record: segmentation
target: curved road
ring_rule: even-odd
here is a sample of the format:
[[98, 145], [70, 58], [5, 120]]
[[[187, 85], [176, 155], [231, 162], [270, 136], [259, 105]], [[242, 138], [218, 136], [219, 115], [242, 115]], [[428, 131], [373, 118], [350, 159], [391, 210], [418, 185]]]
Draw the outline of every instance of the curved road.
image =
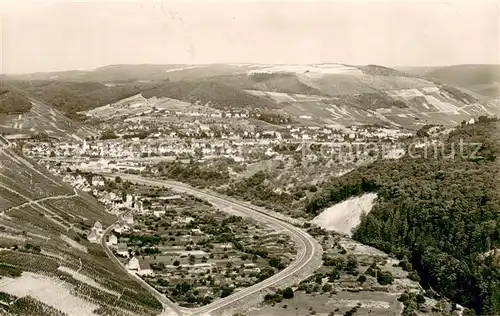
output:
[[[304, 278], [304, 272], [309, 273], [321, 265], [321, 261], [313, 259], [322, 253], [322, 248], [311, 236], [301, 229], [293, 225], [273, 217], [242, 203], [228, 199], [210, 192], [204, 191], [179, 182], [150, 179], [130, 174], [115, 174], [103, 173], [103, 175], [113, 177], [118, 175], [123, 179], [127, 180], [133, 183], [154, 186], [169, 187], [177, 191], [183, 192], [200, 198], [208, 201], [222, 209], [230, 207], [236, 211], [247, 215], [259, 221], [272, 225], [278, 229], [287, 230], [292, 236], [297, 244], [298, 248], [296, 259], [286, 268], [278, 273], [263, 281], [247, 288], [241, 290], [227, 297], [219, 299], [208, 305], [194, 309], [181, 308], [169, 300], [162, 294], [157, 291], [144, 281], [136, 276], [144, 287], [148, 289], [152, 294], [164, 304], [171, 308], [173, 312], [180, 316], [184, 314], [195, 316], [209, 315], [214, 312], [219, 311], [233, 304], [241, 302], [250, 296], [260, 292], [268, 287], [275, 286], [284, 281], [291, 281], [290, 284], [299, 277]], [[108, 248], [105, 242], [106, 238], [103, 236], [102, 244], [108, 255], [116, 260], [123, 269], [127, 270], [116, 258]], [[112, 225], [105, 230], [105, 235], [111, 231]]]

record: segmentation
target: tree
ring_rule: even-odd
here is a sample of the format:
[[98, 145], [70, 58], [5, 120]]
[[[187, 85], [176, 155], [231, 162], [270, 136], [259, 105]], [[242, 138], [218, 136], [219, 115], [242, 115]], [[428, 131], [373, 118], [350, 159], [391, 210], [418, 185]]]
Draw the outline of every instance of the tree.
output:
[[180, 264], [181, 263], [177, 260], [176, 259], [173, 263], [174, 266], [179, 266]]
[[221, 289], [221, 298], [227, 297], [227, 296], [231, 295], [234, 290], [232, 287], [224, 286]]
[[411, 271], [410, 273], [409, 271], [408, 277], [409, 279], [414, 281], [416, 282], [420, 282], [420, 278], [416, 271]]
[[280, 270], [284, 268], [285, 266], [282, 262], [280, 258], [273, 257], [269, 259], [269, 265]]
[[294, 297], [294, 293], [291, 287], [288, 287], [284, 289], [283, 294], [283, 298], [288, 299], [292, 299]]
[[103, 140], [115, 139], [119, 137], [114, 133], [114, 132], [110, 130], [105, 130], [107, 131], [102, 132], [100, 139]]
[[345, 269], [348, 273], [353, 274], [357, 271], [357, 267], [358, 263], [356, 257], [353, 255], [348, 255], [347, 259], [347, 264]]

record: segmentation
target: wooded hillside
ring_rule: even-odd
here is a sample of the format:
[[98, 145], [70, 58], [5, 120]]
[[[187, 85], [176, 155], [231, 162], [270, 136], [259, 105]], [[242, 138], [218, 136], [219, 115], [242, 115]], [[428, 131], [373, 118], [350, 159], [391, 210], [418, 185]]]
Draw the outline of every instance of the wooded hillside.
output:
[[[371, 212], [363, 218], [353, 237], [357, 240], [394, 254], [401, 259], [408, 259], [419, 273], [423, 285], [434, 290], [456, 302], [472, 308], [481, 315], [496, 315], [500, 313], [500, 188], [499, 183], [500, 121], [482, 118], [480, 122], [472, 125], [463, 125], [451, 133], [445, 142], [446, 146], [435, 158], [433, 149], [429, 151], [426, 158], [411, 158], [407, 156], [395, 161], [379, 161], [369, 166], [358, 169], [339, 179], [335, 179], [306, 204], [306, 211], [315, 214], [322, 208], [363, 192], [378, 192], [378, 199]], [[460, 139], [465, 143], [463, 153], [459, 152]], [[477, 146], [471, 143], [481, 143], [479, 151], [472, 156]], [[455, 155], [450, 158], [451, 146], [455, 146]]]

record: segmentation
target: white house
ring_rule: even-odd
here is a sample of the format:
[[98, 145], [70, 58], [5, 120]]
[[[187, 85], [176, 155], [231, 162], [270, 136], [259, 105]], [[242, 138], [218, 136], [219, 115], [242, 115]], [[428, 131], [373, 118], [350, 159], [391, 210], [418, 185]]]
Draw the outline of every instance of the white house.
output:
[[192, 229], [191, 228], [191, 233], [194, 235], [202, 235], [203, 233], [200, 229], [196, 228]]
[[117, 254], [125, 257], [129, 257], [129, 255], [128, 248], [126, 243], [121, 243], [117, 244]]
[[123, 204], [125, 204], [129, 207], [131, 207], [134, 199], [132, 195], [131, 194], [127, 194], [126, 198], [126, 202]]
[[118, 238], [115, 236], [117, 235], [111, 234], [108, 239], [107, 245], [110, 246], [116, 246], [118, 243]]
[[154, 210], [153, 213], [156, 217], [162, 217], [160, 216], [165, 215], [165, 210]]
[[154, 271], [152, 270], [147, 262], [144, 261], [139, 263], [139, 268], [140, 268], [137, 273], [138, 274], [142, 276], [146, 275], [149, 276], [153, 275], [154, 273]]
[[100, 239], [100, 235], [98, 234], [94, 228], [90, 231], [92, 232], [87, 236], [88, 241], [92, 243], [98, 243]]
[[104, 178], [101, 176], [93, 176], [92, 179], [92, 184], [95, 186], [104, 186]]
[[93, 229], [95, 229], [98, 234], [102, 234], [103, 230], [103, 228], [102, 224], [98, 221], [96, 221], [93, 227]]
[[134, 224], [134, 221], [133, 214], [128, 214], [124, 216], [123, 219], [126, 223], [126, 224], [130, 225]]
[[113, 231], [114, 229], [114, 232], [121, 234], [122, 232], [122, 226], [118, 223], [117, 222], [114, 226]]
[[127, 264], [127, 269], [130, 271], [140, 271], [140, 269], [139, 260], [137, 259], [138, 258], [132, 257]]

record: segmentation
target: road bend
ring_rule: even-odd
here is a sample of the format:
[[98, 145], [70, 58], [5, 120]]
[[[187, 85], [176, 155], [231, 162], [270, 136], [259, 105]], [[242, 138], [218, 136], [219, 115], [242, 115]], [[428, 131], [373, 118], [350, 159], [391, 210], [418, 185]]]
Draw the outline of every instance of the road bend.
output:
[[[300, 279], [306, 278], [309, 274], [321, 265], [321, 260], [316, 259], [322, 255], [322, 249], [318, 242], [303, 230], [293, 225], [278, 218], [273, 217], [259, 210], [245, 204], [212, 192], [195, 188], [180, 182], [151, 179], [135, 175], [127, 174], [118, 174], [102, 173], [104, 176], [113, 178], [118, 176], [133, 183], [152, 186], [169, 187], [176, 191], [186, 193], [208, 201], [222, 210], [230, 208], [235, 211], [246, 215], [257, 220], [271, 225], [279, 230], [287, 230], [297, 243], [297, 255], [294, 261], [285, 269], [259, 283], [241, 290], [229, 296], [222, 298], [202, 307], [194, 309], [181, 308], [156, 290], [138, 276], [134, 275], [142, 285], [163, 304], [179, 315], [203, 316], [212, 314], [216, 312], [219, 313], [226, 308], [247, 302], [252, 295], [259, 295], [264, 290], [272, 286], [279, 287], [281, 283], [291, 284], [295, 283]], [[126, 271], [126, 269], [107, 247], [104, 237], [101, 243], [110, 257]], [[111, 227], [106, 230], [105, 235], [110, 232]]]

